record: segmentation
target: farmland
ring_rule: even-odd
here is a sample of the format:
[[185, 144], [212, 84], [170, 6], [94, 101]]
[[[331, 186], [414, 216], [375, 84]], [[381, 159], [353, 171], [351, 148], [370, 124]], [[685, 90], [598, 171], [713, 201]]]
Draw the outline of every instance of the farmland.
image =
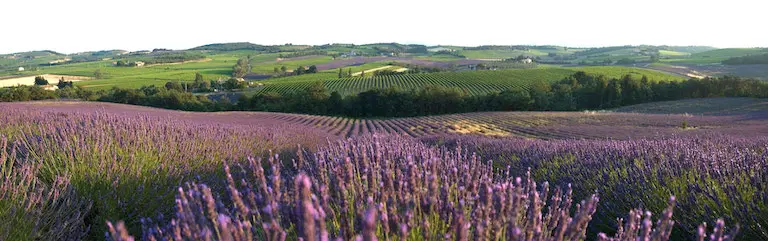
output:
[[448, 87], [456, 87], [464, 90], [473, 95], [484, 94], [514, 88], [526, 88], [532, 83], [539, 81], [551, 82], [560, 80], [578, 71], [584, 71], [589, 74], [604, 75], [610, 78], [619, 78], [628, 74], [636, 78], [646, 76], [652, 80], [665, 80], [672, 81], [684, 79], [681, 77], [651, 70], [622, 67], [580, 67], [576, 68], [547, 68], [486, 71], [451, 72], [389, 76], [346, 78], [334, 78], [329, 75], [317, 76], [321, 78], [312, 78], [312, 76], [299, 76], [263, 81], [264, 87], [258, 92], [273, 92], [284, 93], [301, 90], [318, 81], [322, 81], [329, 91], [337, 91], [344, 95], [354, 94], [376, 88], [386, 88], [417, 89], [432, 85]]
[[[719, 76], [729, 74], [742, 75], [746, 77], [764, 78], [768, 77], [761, 66], [722, 66], [718, 64], [727, 58], [764, 53], [766, 49], [752, 48], [718, 49], [696, 46], [621, 46], [598, 48], [572, 48], [557, 46], [489, 46], [469, 47], [451, 46], [452, 55], [441, 53], [402, 53], [395, 56], [381, 56], [375, 51], [388, 54], [392, 51], [403, 51], [410, 47], [396, 44], [297, 46], [265, 46], [242, 43], [234, 43], [178, 51], [138, 54], [119, 50], [88, 52], [68, 55], [49, 51], [39, 51], [4, 55], [0, 55], [0, 76], [20, 75], [24, 76], [50, 74], [94, 77], [94, 71], [101, 70], [102, 79], [80, 82], [77, 86], [94, 89], [109, 89], [113, 87], [136, 88], [147, 85], [161, 85], [169, 81], [192, 81], [198, 71], [208, 80], [229, 79], [233, 64], [240, 58], [251, 57], [252, 74], [268, 76], [274, 74], [274, 69], [285, 66], [289, 71], [301, 66], [315, 65], [319, 71], [334, 72], [341, 68], [353, 68], [354, 72], [381, 67], [393, 62], [446, 69], [451, 69], [459, 66], [486, 63], [490, 60], [499, 60], [527, 56], [543, 63], [601, 65], [627, 64], [629, 60], [638, 63], [648, 63], [653, 55], [659, 56], [661, 62], [677, 67], [690, 68], [708, 75]], [[191, 61], [170, 64], [152, 65], [141, 68], [116, 67], [111, 64], [115, 61], [166, 61], [166, 56], [190, 57]], [[338, 57], [354, 51], [362, 56]], [[26, 72], [17, 72], [16, 67], [27, 67]], [[284, 55], [300, 57], [279, 58]]]
[[[17, 155], [2, 154], [30, 175], [3, 176], [2, 190], [13, 190], [0, 203], [12, 207], [36, 203], [31, 210], [17, 209], [12, 213], [0, 212], [4, 225], [15, 227], [9, 232], [0, 230], [3, 239], [26, 239], [32, 235], [78, 239], [101, 240], [105, 231], [112, 240], [129, 235], [165, 238], [182, 225], [202, 230], [219, 230], [236, 235], [268, 238], [267, 232], [290, 237], [306, 237], [315, 233], [290, 228], [316, 222], [336, 224], [314, 226], [317, 232], [350, 240], [356, 233], [385, 239], [408, 236], [423, 239], [437, 235], [463, 235], [450, 227], [466, 227], [468, 237], [478, 238], [496, 233], [512, 237], [507, 225], [526, 233], [528, 220], [506, 219], [499, 213], [490, 212], [488, 226], [483, 226], [483, 216], [471, 215], [501, 204], [520, 217], [550, 218], [552, 212], [542, 212], [549, 206], [563, 209], [557, 212], [582, 221], [577, 231], [594, 238], [601, 232], [613, 233], [617, 216], [634, 215], [651, 218], [649, 214], [633, 209], [640, 206], [662, 221], [654, 228], [676, 240], [694, 239], [699, 223], [706, 222], [727, 230], [722, 235], [731, 235], [733, 224], [741, 223], [740, 240], [764, 239], [764, 221], [747, 217], [768, 213], [764, 206], [754, 204], [765, 195], [764, 180], [766, 120], [762, 118], [743, 118], [744, 112], [720, 116], [669, 115], [599, 112], [499, 112], [393, 119], [351, 119], [319, 116], [250, 112], [192, 113], [116, 104], [67, 101], [10, 103], [1, 104], [0, 144]], [[21, 194], [28, 191], [60, 193], [37, 200]], [[28, 183], [48, 183], [52, 175], [57, 184], [26, 190]], [[22, 220], [44, 220], [40, 229], [24, 226]], [[415, 220], [432, 227], [429, 231], [418, 230]], [[318, 216], [294, 215], [312, 211], [326, 213]], [[45, 205], [46, 201], [63, 203], [55, 209]], [[503, 201], [514, 192], [516, 200]], [[392, 223], [375, 218], [386, 215]], [[585, 200], [573, 210], [575, 200]], [[364, 220], [364, 225], [354, 225], [355, 220]], [[200, 231], [219, 238], [216, 232]], [[231, 224], [253, 222], [254, 226]], [[153, 218], [158, 214], [174, 219]], [[536, 208], [519, 208], [532, 205], [542, 205]], [[424, 205], [409, 206], [413, 201]]]
[[[13, 86], [22, 85], [30, 86], [35, 84], [35, 76], [26, 76], [24, 77], [15, 77], [0, 79], [0, 88]], [[76, 76], [54, 75], [46, 75], [48, 74], [40, 76], [47, 80], [48, 80], [50, 84], [55, 85], [63, 78], [66, 81], [70, 81], [74, 82], [83, 81], [91, 79], [91, 77]]]
[[[80, 76], [74, 87], [51, 91], [33, 87], [0, 88], [0, 101], [23, 101], [0, 105], [0, 240], [196, 240], [599, 240], [603, 241], [654, 240], [767, 240], [768, 171], [768, 103], [768, 85], [758, 80], [734, 78], [688, 79], [687, 74], [722, 75], [698, 70], [722, 68], [721, 59], [749, 54], [762, 49], [716, 49], [698, 46], [620, 46], [596, 48], [571, 48], [559, 46], [449, 46], [433, 52], [434, 46], [395, 43], [263, 46], [249, 43], [210, 44], [186, 50], [106, 51], [70, 54], [41, 51], [0, 56], [0, 83], [38, 76]], [[409, 68], [403, 73], [372, 76], [375, 71]], [[758, 69], [763, 66], [727, 66]]]
[[767, 51], [766, 49], [758, 48], [732, 48], [730, 49], [719, 49], [703, 52], [693, 54], [688, 58], [676, 59], [672, 59], [666, 62], [681, 63], [704, 64], [720, 63], [722, 61], [732, 57], [739, 57], [753, 54], [766, 53]]

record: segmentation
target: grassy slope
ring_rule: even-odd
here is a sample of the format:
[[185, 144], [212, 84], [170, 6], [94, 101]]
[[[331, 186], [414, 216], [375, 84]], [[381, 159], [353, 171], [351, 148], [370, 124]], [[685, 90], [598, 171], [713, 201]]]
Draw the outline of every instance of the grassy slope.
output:
[[704, 99], [692, 99], [673, 101], [655, 102], [623, 107], [614, 110], [617, 112], [645, 113], [650, 114], [683, 114], [706, 115], [734, 115], [745, 114], [758, 111], [768, 111], [768, 101], [754, 98], [706, 98]]
[[326, 63], [332, 61], [332, 57], [328, 56], [319, 56], [306, 59], [291, 61], [279, 61], [281, 62], [273, 61], [267, 62], [254, 64], [252, 70], [253, 73], [268, 74], [272, 74], [275, 68], [280, 68], [284, 66], [288, 69], [295, 69], [300, 66], [308, 66], [321, 64]]
[[719, 49], [703, 52], [693, 54], [688, 58], [684, 58], [664, 60], [668, 62], [681, 63], [704, 64], [720, 63], [722, 61], [732, 57], [737, 57], [744, 56], [752, 54], [764, 53], [768, 50], [759, 48], [729, 48], [727, 49]]
[[540, 56], [546, 56], [550, 53], [563, 54], [570, 54], [575, 52], [580, 49], [569, 48], [568, 50], [559, 47], [556, 49], [543, 48], [539, 48], [532, 47], [528, 51], [522, 50], [462, 50], [458, 52], [468, 58], [475, 59], [495, 59], [512, 58], [517, 57], [521, 55], [533, 57]]
[[343, 94], [354, 94], [376, 88], [386, 88], [393, 87], [407, 89], [415, 89], [433, 85], [462, 88], [472, 94], [483, 94], [516, 87], [525, 88], [535, 81], [555, 81], [560, 80], [578, 71], [584, 71], [591, 74], [604, 75], [610, 78], [619, 78], [627, 74], [629, 74], [638, 79], [644, 75], [653, 80], [681, 80], [685, 78], [653, 70], [615, 66], [599, 66], [597, 67], [553, 68], [519, 69], [492, 71], [447, 72], [398, 76], [345, 78], [339, 79], [331, 71], [318, 74], [287, 77], [263, 81], [264, 87], [255, 92], [266, 92], [271, 91], [283, 93], [300, 90], [318, 81], [323, 81], [328, 91], [337, 91]]
[[234, 51], [207, 56], [212, 60], [205, 62], [199, 62], [169, 65], [161, 65], [141, 68], [121, 67], [113, 67], [110, 61], [103, 61], [46, 67], [42, 67], [38, 70], [27, 74], [55, 74], [89, 76], [93, 77], [96, 70], [101, 69], [104, 79], [79, 82], [75, 84], [86, 88], [101, 89], [108, 89], [113, 87], [136, 88], [147, 85], [162, 85], [169, 81], [194, 81], [195, 73], [200, 72], [208, 80], [212, 79], [227, 78], [231, 75], [232, 66], [241, 58], [251, 55], [255, 73], [271, 73], [274, 67], [285, 66], [291, 69], [304, 65], [318, 64], [330, 61], [330, 57], [321, 57], [294, 61], [274, 62], [279, 54], [262, 54], [252, 51]]

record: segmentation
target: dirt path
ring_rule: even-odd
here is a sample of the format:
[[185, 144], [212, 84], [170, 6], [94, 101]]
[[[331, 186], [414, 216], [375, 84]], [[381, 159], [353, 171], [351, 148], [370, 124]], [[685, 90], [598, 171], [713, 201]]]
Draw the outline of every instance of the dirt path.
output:
[[677, 66], [673, 65], [663, 66], [656, 66], [648, 64], [642, 67], [644, 68], [651, 69], [661, 71], [672, 73], [691, 78], [696, 78], [700, 79], [704, 78], [709, 77], [709, 76], [703, 73], [701, 73], [697, 71], [684, 66]]
[[352, 76], [358, 76], [362, 74], [363, 72], [368, 73], [372, 73], [381, 70], [387, 69], [392, 67], [394, 66], [388, 65], [386, 66], [380, 67], [378, 68], [370, 69], [359, 72], [353, 73]]
[[58, 84], [59, 80], [63, 77], [65, 81], [70, 81], [74, 82], [93, 79], [91, 77], [81, 76], [60, 75], [44, 74], [42, 75], [35, 75], [20, 77], [0, 79], [0, 88], [5, 87], [10, 87], [14, 86], [23, 85], [30, 86], [35, 84], [34, 80], [36, 76], [42, 76], [48, 81], [50, 85], [54, 85]]

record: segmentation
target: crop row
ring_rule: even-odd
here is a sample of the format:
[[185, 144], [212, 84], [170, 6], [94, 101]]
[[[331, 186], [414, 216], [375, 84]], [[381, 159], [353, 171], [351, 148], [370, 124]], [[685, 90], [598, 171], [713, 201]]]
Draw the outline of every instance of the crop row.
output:
[[578, 71], [584, 71], [589, 74], [604, 75], [609, 78], [619, 78], [625, 75], [631, 75], [635, 78], [646, 76], [652, 80], [678, 80], [682, 78], [656, 71], [624, 67], [584, 67], [580, 68], [553, 68], [519, 69], [492, 71], [479, 71], [447, 72], [386, 76], [370, 76], [346, 78], [334, 78], [333, 74], [326, 73], [315, 75], [306, 75], [275, 79], [264, 82], [264, 88], [260, 89], [260, 93], [271, 92], [285, 93], [301, 91], [319, 81], [323, 82], [326, 88], [330, 92], [336, 91], [343, 95], [352, 95], [372, 89], [396, 88], [401, 89], [418, 89], [430, 86], [438, 86], [454, 88], [458, 88], [470, 95], [479, 95], [516, 88], [528, 88], [531, 84], [539, 81], [550, 82], [560, 80]]
[[490, 136], [515, 137], [533, 139], [630, 139], [681, 136], [694, 136], [709, 133], [729, 134], [743, 136], [756, 136], [768, 133], [765, 121], [741, 120], [733, 116], [702, 116], [591, 112], [569, 112], [557, 113], [535, 112], [485, 112], [408, 118], [380, 119], [355, 119], [340, 117], [286, 114], [263, 115], [261, 118], [315, 128], [335, 136], [350, 137], [376, 133], [420, 137], [450, 134], [464, 134]]

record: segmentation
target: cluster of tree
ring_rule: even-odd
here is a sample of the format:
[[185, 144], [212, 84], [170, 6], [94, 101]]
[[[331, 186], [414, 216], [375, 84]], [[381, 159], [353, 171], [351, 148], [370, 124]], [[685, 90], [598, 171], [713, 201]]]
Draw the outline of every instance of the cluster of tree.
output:
[[250, 55], [245, 58], [239, 58], [235, 66], [233, 66], [232, 77], [237, 78], [242, 78], [247, 74], [251, 72], [252, 65], [251, 67], [250, 62], [251, 57]]
[[446, 55], [453, 56], [459, 58], [466, 58], [466, 56], [462, 55], [457, 51], [454, 51], [442, 50], [437, 52], [433, 55]]
[[[578, 63], [580, 65], [590, 65], [594, 66], [603, 65], [609, 65], [613, 64], [613, 59], [612, 61], [609, 57], [608, 59], [591, 61], [583, 60]], [[549, 63], [548, 61], [547, 63]]]
[[38, 86], [42, 86], [47, 85], [49, 84], [48, 80], [47, 80], [42, 76], [36, 76], [34, 79], [34, 84]]
[[619, 79], [610, 79], [603, 76], [594, 76], [579, 72], [565, 79], [552, 83], [538, 82], [526, 89], [511, 89], [496, 93], [478, 96], [469, 95], [463, 89], [431, 86], [418, 90], [376, 89], [349, 96], [343, 96], [336, 92], [329, 93], [320, 82], [300, 92], [284, 94], [273, 92], [258, 94], [251, 97], [243, 96], [237, 102], [238, 110], [287, 112], [358, 117], [401, 117], [483, 111], [566, 111], [604, 109], [649, 102], [694, 98], [721, 97], [768, 97], [768, 84], [756, 80], [731, 77], [695, 79], [680, 82], [652, 81], [645, 77], [638, 79], [628, 75]]
[[309, 74], [313, 74], [318, 72], [317, 67], [314, 65], [312, 65], [308, 67], [303, 66], [299, 66], [298, 68], [294, 70], [293, 74], [296, 75]]
[[119, 60], [115, 62], [115, 66], [118, 67], [136, 67], [137, 65], [136, 61], [131, 61]]
[[153, 53], [152, 58], [143, 59], [141, 60], [147, 64], [153, 64], [174, 63], [183, 62], [203, 59], [207, 56], [198, 53], [182, 52], [175, 51], [171, 52], [165, 52], [161, 51], [158, 53]]
[[339, 68], [338, 77], [339, 78], [352, 77], [352, 69], [350, 68], [347, 69], [346, 74], [343, 69], [344, 68]]
[[726, 60], [722, 61], [723, 64], [730, 65], [737, 65], [758, 64], [768, 64], [768, 53], [760, 55], [751, 55], [739, 57], [733, 57]]
[[193, 50], [197, 50], [220, 51], [226, 51], [247, 50], [251, 50], [269, 52], [279, 52], [280, 48], [276, 46], [267, 46], [254, 44], [246, 42], [241, 42], [237, 43], [230, 43], [210, 44], [197, 47], [190, 49]]
[[193, 111], [221, 111], [231, 109], [231, 104], [224, 101], [220, 102], [211, 101], [208, 97], [201, 95], [195, 95], [191, 93], [180, 90], [176, 87], [166, 88], [159, 88], [155, 86], [146, 86], [139, 89], [133, 89], [113, 88], [102, 95], [97, 101], [100, 101], [147, 106], [170, 109]]
[[104, 74], [102, 70], [100, 69], [98, 69], [94, 71], [93, 75], [95, 79], [102, 79], [104, 76]]
[[428, 53], [427, 47], [425, 45], [411, 44], [406, 45], [397, 43], [379, 43], [375, 44], [362, 45], [364, 46], [370, 47], [377, 53], [384, 53], [382, 54], [393, 53], [397, 54], [404, 53]]
[[373, 72], [373, 76], [387, 76], [398, 75], [402, 75], [407, 73], [407, 71], [397, 71], [390, 69], [383, 69], [385, 70], [380, 70]]
[[287, 67], [283, 65], [279, 69], [278, 67], [274, 67], [273, 72], [275, 75], [280, 76], [286, 76], [288, 72], [287, 71]]
[[215, 102], [202, 95], [194, 95], [181, 89], [177, 86], [168, 85], [165, 87], [146, 86], [139, 89], [131, 89], [115, 88], [107, 90], [94, 91], [77, 87], [67, 86], [54, 91], [49, 91], [44, 89], [39, 86], [21, 86], [4, 88], [0, 88], [0, 102], [30, 101], [35, 100], [66, 99], [78, 99], [90, 101], [99, 101], [157, 107], [161, 108], [192, 111], [221, 111], [234, 109], [234, 105], [226, 101]]
[[632, 59], [628, 58], [621, 58], [623, 59], [619, 59], [616, 63], [620, 65], [627, 65], [636, 63], [636, 61]]
[[514, 46], [500, 45], [482, 45], [484, 46], [470, 47], [465, 47], [464, 50], [517, 50], [526, 51], [530, 50], [530, 46], [512, 45]]
[[0, 89], [0, 101], [22, 101], [67, 98], [112, 102], [191, 111], [211, 111], [236, 110], [287, 112], [358, 117], [403, 117], [481, 111], [566, 111], [604, 109], [655, 101], [663, 101], [692, 98], [725, 97], [747, 97], [768, 98], [768, 84], [758, 80], [733, 77], [694, 79], [679, 82], [653, 81], [645, 77], [638, 79], [628, 75], [618, 80], [579, 72], [562, 80], [552, 83], [542, 81], [535, 83], [527, 89], [518, 88], [479, 96], [469, 94], [463, 89], [432, 86], [414, 90], [386, 89], [374, 89], [354, 95], [344, 96], [337, 92], [330, 92], [319, 82], [301, 91], [284, 94], [273, 92], [261, 93], [250, 97], [242, 95], [235, 105], [225, 98], [220, 101], [212, 101], [207, 97], [187, 92], [182, 84], [172, 82], [164, 87], [149, 86], [138, 89], [126, 89], [116, 88], [106, 91], [91, 91], [75, 87], [65, 87], [55, 91], [47, 91], [37, 86], [23, 86]]
[[57, 84], [58, 89], [61, 89], [69, 87], [74, 87], [74, 85], [73, 81], [66, 81], [63, 76], [59, 80], [59, 82]]
[[531, 59], [533, 60], [535, 58], [523, 55], [519, 55], [519, 56], [512, 58], [507, 58], [502, 61], [505, 62], [521, 62], [527, 59]]
[[0, 88], [0, 102], [9, 102], [22, 101], [41, 100], [53, 99], [57, 98], [56, 92], [46, 90], [39, 86], [35, 85], [36, 86], [18, 86], [12, 87]]
[[137, 62], [143, 62], [146, 64], [155, 64], [176, 63], [197, 60], [204, 59], [206, 56], [202, 54], [168, 50], [160, 49], [155, 49], [148, 57], [144, 56], [145, 57], [135, 58], [132, 60], [117, 60], [115, 65], [119, 67], [133, 67], [137, 66]]
[[330, 54], [326, 51], [315, 50], [311, 51], [304, 51], [285, 53], [281, 53], [279, 54], [279, 58], [292, 58], [304, 56], [317, 55], [328, 55]]
[[217, 90], [230, 90], [243, 89], [248, 87], [248, 83], [237, 78], [230, 78], [226, 80], [222, 81], [218, 80], [214, 80], [206, 81], [201, 73], [196, 73], [194, 81], [190, 83], [188, 82], [180, 82], [176, 81], [172, 82], [168, 82], [163, 86], [167, 89], [171, 90], [175, 90], [183, 92], [204, 93], [213, 92]]

